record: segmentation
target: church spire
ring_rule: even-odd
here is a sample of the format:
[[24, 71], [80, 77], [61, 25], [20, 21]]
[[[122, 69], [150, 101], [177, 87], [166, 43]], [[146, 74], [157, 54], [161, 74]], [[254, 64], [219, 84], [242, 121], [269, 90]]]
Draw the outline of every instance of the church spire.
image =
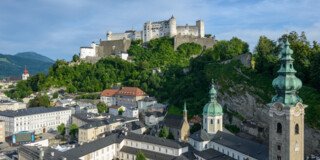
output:
[[215, 89], [214, 82], [212, 79], [211, 88], [209, 92], [209, 97], [210, 95], [209, 99], [210, 97], [210, 102], [216, 102], [217, 95], [217, 91]]
[[293, 66], [293, 61], [295, 60], [291, 57], [293, 53], [293, 52], [290, 48], [290, 44], [287, 39], [282, 49], [280, 54], [281, 58], [280, 57], [281, 66], [279, 70], [278, 71], [278, 77], [273, 80], [272, 84], [275, 89], [277, 94], [272, 98], [272, 102], [280, 102], [284, 104], [286, 105], [284, 106], [290, 106], [294, 105], [298, 102], [302, 101], [298, 95], [297, 96], [297, 91], [302, 87], [302, 83], [300, 79], [295, 76], [296, 71]]
[[184, 108], [183, 112], [184, 120], [187, 121], [187, 114], [186, 101], [184, 101]]

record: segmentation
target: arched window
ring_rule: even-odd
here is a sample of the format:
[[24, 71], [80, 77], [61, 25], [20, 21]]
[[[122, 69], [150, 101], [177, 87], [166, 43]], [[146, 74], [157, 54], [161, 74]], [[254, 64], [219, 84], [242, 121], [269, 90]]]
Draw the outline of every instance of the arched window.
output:
[[297, 123], [295, 126], [295, 134], [299, 134], [299, 125]]
[[218, 124], [220, 124], [220, 120], [218, 118], [217, 123]]
[[211, 119], [211, 124], [213, 124], [213, 119]]
[[281, 135], [282, 131], [282, 127], [281, 123], [277, 123], [277, 133], [280, 133]]

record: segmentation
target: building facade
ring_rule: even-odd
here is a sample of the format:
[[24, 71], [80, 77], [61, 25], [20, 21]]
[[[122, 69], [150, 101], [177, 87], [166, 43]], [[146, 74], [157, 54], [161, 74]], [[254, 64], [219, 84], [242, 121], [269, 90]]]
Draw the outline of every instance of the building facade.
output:
[[280, 57], [281, 66], [278, 72], [278, 77], [273, 80], [272, 84], [275, 89], [277, 94], [273, 97], [272, 102], [269, 106], [270, 106], [269, 113], [270, 118], [269, 129], [269, 160], [299, 160], [304, 159], [304, 112], [306, 105], [302, 104], [301, 98], [297, 95], [297, 91], [302, 87], [302, 81], [295, 76], [296, 71], [293, 67], [293, 60], [292, 56], [293, 52], [290, 48], [290, 45], [287, 39], [281, 52], [281, 59]]
[[0, 112], [0, 120], [6, 121], [5, 122], [5, 135], [8, 136], [12, 135], [19, 132], [24, 131], [35, 132], [36, 134], [43, 133], [50, 131], [56, 130], [58, 125], [62, 124], [63, 123], [68, 126], [70, 124], [71, 114], [71, 110], [67, 108], [59, 107], [46, 108], [44, 107], [34, 107], [36, 108], [31, 108], [18, 110], [14, 111], [9, 110]]
[[90, 47], [80, 47], [80, 53], [79, 57], [82, 59], [86, 58], [87, 57], [94, 57], [96, 56], [97, 44], [96, 44], [93, 42], [92, 42]]
[[1, 120], [0, 121], [0, 142], [5, 142], [5, 121]]
[[103, 138], [87, 143], [66, 151], [62, 152], [55, 150], [51, 148], [38, 148], [31, 146], [23, 146], [18, 149], [18, 155], [19, 159], [24, 160], [35, 159], [33, 160], [47, 159], [82, 160], [111, 160], [113, 159], [130, 160], [136, 159], [136, 153], [139, 151], [143, 152], [147, 159], [162, 160], [186, 159], [183, 154], [188, 152], [188, 146], [175, 141], [170, 140], [152, 136], [136, 134], [131, 132], [126, 132], [122, 133], [117, 133], [111, 134]]
[[169, 20], [160, 21], [156, 22], [146, 22], [144, 25], [142, 33], [143, 35], [143, 42], [147, 42], [151, 40], [151, 39], [158, 38], [166, 36], [171, 37], [178, 35], [182, 35], [182, 36], [186, 35], [199, 37], [203, 38], [205, 33], [204, 26], [204, 22], [201, 20], [196, 21], [196, 25], [195, 26], [191, 26], [187, 24], [184, 26], [177, 26], [176, 19], [173, 15]]
[[6, 98], [7, 99], [0, 99], [0, 111], [13, 110], [25, 109], [26, 108], [26, 104], [21, 102], [18, 102], [14, 100]]

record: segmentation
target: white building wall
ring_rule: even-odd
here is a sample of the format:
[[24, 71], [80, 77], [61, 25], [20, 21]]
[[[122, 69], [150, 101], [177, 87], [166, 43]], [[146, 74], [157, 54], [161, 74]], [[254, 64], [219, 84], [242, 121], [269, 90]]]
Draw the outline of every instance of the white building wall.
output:
[[69, 125], [71, 120], [71, 110], [62, 110], [64, 111], [51, 112], [24, 116], [14, 117], [10, 117], [0, 116], [0, 119], [5, 121], [6, 123], [6, 136], [9, 136], [16, 133], [23, 131], [35, 132], [37, 134], [42, 133], [43, 131], [47, 132], [49, 131], [56, 130], [58, 125], [62, 123]]
[[115, 97], [111, 97], [101, 96], [100, 99], [101, 102], [103, 102], [108, 106], [116, 105], [116, 98]]
[[97, 46], [94, 42], [93, 44], [92, 42], [91, 47], [81, 47], [80, 50], [80, 59], [83, 59], [87, 57], [95, 57], [96, 55], [96, 48]]

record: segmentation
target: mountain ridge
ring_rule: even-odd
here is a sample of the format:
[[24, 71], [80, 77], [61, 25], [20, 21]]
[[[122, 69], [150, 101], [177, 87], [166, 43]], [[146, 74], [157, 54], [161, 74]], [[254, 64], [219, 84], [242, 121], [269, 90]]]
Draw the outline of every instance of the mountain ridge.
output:
[[26, 67], [31, 75], [33, 75], [39, 73], [47, 73], [49, 68], [54, 62], [53, 60], [47, 57], [37, 53], [33, 52], [22, 52], [14, 55], [2, 54], [0, 52], [0, 78], [11, 77], [20, 77], [23, 72], [24, 68], [25, 67]]

